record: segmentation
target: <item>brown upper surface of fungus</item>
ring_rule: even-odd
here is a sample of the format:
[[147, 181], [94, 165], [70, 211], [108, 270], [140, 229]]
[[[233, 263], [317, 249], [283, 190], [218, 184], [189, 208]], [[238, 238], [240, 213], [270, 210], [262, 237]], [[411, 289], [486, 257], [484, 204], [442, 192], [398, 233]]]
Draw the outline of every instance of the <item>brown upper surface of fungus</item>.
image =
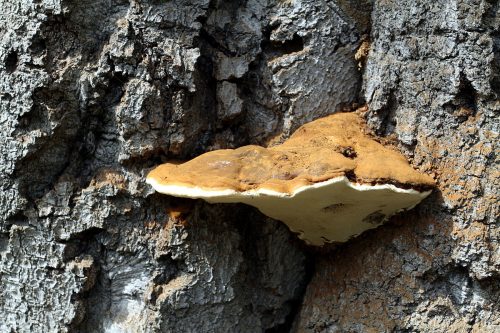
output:
[[193, 186], [209, 190], [222, 190], [229, 189], [240, 191], [263, 188], [285, 193], [290, 193], [302, 186], [327, 180], [336, 177], [347, 175], [353, 176], [358, 183], [382, 184], [389, 183], [410, 187], [434, 187], [434, 182], [432, 178], [413, 169], [400, 153], [385, 147], [363, 133], [364, 122], [356, 113], [341, 113], [322, 118], [302, 126], [283, 144], [268, 148], [252, 145], [246, 146], [236, 149], [228, 149], [209, 152], [180, 165], [166, 163], [155, 168], [147, 177], [172, 185]]

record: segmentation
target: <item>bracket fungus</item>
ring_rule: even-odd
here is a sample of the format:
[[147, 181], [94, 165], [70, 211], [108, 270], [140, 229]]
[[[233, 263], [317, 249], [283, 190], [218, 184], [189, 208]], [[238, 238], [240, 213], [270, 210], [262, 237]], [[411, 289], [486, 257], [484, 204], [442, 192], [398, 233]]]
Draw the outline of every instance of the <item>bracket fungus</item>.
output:
[[158, 192], [178, 197], [200, 198], [212, 203], [243, 203], [254, 206], [268, 216], [283, 222], [306, 243], [319, 246], [329, 242], [344, 242], [354, 236], [379, 225], [397, 212], [412, 208], [430, 193], [434, 183], [432, 178], [413, 169], [399, 152], [385, 147], [363, 132], [364, 122], [356, 113], [338, 113], [303, 125], [284, 143], [268, 148], [252, 145], [239, 148], [211, 151], [182, 164], [163, 163], [148, 174], [147, 181]]

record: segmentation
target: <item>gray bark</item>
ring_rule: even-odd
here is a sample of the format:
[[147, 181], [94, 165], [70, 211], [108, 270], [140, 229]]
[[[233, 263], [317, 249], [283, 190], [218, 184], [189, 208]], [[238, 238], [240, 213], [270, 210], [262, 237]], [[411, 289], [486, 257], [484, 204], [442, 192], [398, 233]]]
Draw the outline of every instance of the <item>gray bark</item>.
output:
[[[0, 0], [0, 332], [336, 332], [492, 332], [500, 329], [500, 267], [498, 219], [498, 151], [500, 75], [500, 4], [493, 0], [414, 1], [214, 0], [80, 0]], [[367, 102], [369, 126], [386, 140], [392, 140], [418, 169], [435, 175], [439, 188], [416, 210], [393, 218], [390, 223], [331, 250], [317, 251], [306, 247], [281, 224], [244, 205], [214, 205], [155, 194], [143, 179], [150, 168], [169, 159], [185, 160], [208, 150], [279, 142], [304, 122]], [[365, 58], [356, 53], [362, 44], [371, 47]]]

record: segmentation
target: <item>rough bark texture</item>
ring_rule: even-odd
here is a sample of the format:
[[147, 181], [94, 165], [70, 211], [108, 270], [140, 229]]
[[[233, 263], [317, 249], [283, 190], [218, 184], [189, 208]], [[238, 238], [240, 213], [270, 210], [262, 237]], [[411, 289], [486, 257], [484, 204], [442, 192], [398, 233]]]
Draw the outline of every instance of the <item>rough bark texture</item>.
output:
[[[210, 0], [0, 0], [0, 332], [283, 332], [291, 330], [302, 332], [493, 332], [500, 329], [500, 259], [498, 219], [498, 150], [500, 78], [500, 2], [492, 0], [424, 0], [420, 1]], [[240, 205], [212, 205], [157, 195], [144, 182], [144, 175], [153, 166], [170, 159], [186, 159], [212, 149], [279, 142], [301, 124], [351, 105], [367, 102], [369, 124], [380, 135], [392, 140], [419, 170], [435, 174], [440, 188], [416, 210], [397, 217], [389, 224], [324, 254], [304, 248], [281, 223], [268, 219], [254, 209]]]

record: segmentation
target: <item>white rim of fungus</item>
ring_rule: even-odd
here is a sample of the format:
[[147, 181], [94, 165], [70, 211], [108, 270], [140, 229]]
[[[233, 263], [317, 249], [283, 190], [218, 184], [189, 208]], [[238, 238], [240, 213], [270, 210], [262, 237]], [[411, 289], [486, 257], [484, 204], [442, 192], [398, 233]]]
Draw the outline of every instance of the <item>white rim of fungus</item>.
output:
[[213, 199], [234, 196], [257, 197], [267, 196], [283, 198], [292, 198], [301, 193], [308, 190], [325, 187], [334, 184], [343, 182], [349, 187], [357, 191], [383, 190], [387, 189], [397, 193], [403, 193], [407, 194], [418, 195], [424, 198], [431, 193], [431, 190], [422, 192], [412, 189], [406, 189], [400, 188], [392, 184], [381, 184], [369, 185], [350, 182], [348, 178], [344, 176], [340, 176], [325, 181], [303, 186], [298, 188], [291, 193], [283, 193], [263, 188], [244, 191], [238, 191], [230, 189], [222, 190], [209, 190], [194, 186], [168, 185], [161, 184], [156, 179], [147, 177], [146, 182], [149, 184], [159, 193], [181, 197], [199, 199]]

